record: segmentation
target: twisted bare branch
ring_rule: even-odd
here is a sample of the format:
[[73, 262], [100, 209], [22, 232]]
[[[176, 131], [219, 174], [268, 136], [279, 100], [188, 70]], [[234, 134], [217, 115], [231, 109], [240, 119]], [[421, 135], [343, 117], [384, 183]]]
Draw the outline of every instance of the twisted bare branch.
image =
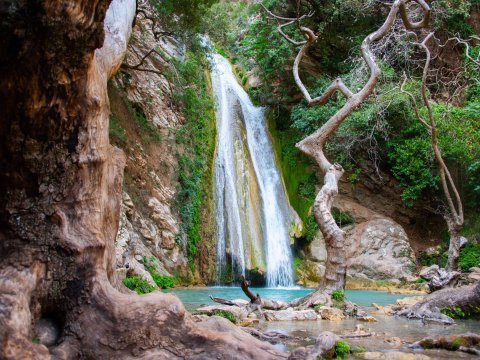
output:
[[[290, 43], [302, 46], [297, 55], [293, 67], [293, 75], [297, 86], [302, 93], [309, 106], [324, 105], [338, 90], [346, 99], [345, 104], [322, 126], [312, 134], [295, 145], [298, 149], [315, 160], [324, 174], [324, 184], [316, 197], [313, 207], [313, 211], [317, 222], [326, 242], [328, 255], [326, 265], [325, 275], [319, 287], [315, 292], [295, 301], [296, 305], [311, 306], [324, 300], [325, 294], [335, 289], [345, 288], [346, 265], [344, 243], [344, 233], [335, 222], [331, 213], [332, 202], [338, 193], [338, 183], [344, 172], [342, 166], [338, 164], [331, 164], [324, 154], [324, 146], [327, 140], [337, 129], [343, 121], [371, 95], [380, 78], [381, 72], [377, 62], [371, 45], [386, 36], [393, 28], [399, 11], [405, 27], [409, 30], [423, 28], [429, 23], [430, 15], [430, 8], [424, 0], [396, 0], [392, 5], [386, 19], [381, 27], [366, 37], [363, 42], [361, 48], [362, 56], [370, 72], [369, 79], [360, 91], [355, 93], [348, 88], [340, 78], [334, 80], [321, 96], [312, 98], [308, 90], [302, 81], [299, 74], [299, 67], [305, 55], [319, 37], [310, 29], [300, 25], [301, 18], [297, 12], [297, 18], [285, 18], [277, 16], [266, 10], [269, 15], [280, 21], [285, 21], [284, 26], [279, 25], [279, 31], [285, 39], [283, 27], [296, 23], [306, 42], [300, 43], [287, 39]], [[423, 11], [423, 20], [416, 22], [412, 22], [409, 17], [407, 5], [411, 2], [418, 4]]]

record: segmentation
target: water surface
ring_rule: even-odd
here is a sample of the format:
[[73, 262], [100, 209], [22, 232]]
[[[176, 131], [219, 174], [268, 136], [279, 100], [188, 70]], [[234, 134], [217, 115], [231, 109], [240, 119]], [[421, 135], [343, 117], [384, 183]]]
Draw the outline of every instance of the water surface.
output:
[[[191, 311], [203, 305], [210, 305], [215, 303], [208, 297], [210, 295], [227, 299], [248, 299], [240, 287], [197, 287], [195, 288], [180, 288], [165, 290], [163, 291], [175, 293], [182, 301], [185, 305], [187, 309]], [[346, 290], [346, 295], [347, 299], [361, 306], [369, 306], [373, 303], [380, 305], [385, 305], [394, 303], [397, 299], [409, 296], [404, 294], [393, 294], [381, 291], [365, 290]], [[295, 287], [297, 288], [250, 288], [253, 293], [259, 293], [261, 297], [271, 299], [284, 301], [288, 302], [312, 292], [315, 289], [309, 288]]]

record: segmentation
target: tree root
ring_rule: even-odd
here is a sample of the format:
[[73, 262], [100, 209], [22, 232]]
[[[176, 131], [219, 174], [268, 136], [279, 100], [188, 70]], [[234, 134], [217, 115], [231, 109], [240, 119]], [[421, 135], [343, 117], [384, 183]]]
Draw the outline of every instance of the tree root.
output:
[[465, 309], [474, 306], [480, 306], [480, 281], [476, 285], [457, 287], [459, 288], [446, 288], [427, 295], [424, 299], [406, 309], [398, 311], [395, 314], [400, 316], [438, 322], [446, 324], [453, 324], [454, 320], [450, 317], [439, 312], [444, 309], [451, 309], [456, 308]]

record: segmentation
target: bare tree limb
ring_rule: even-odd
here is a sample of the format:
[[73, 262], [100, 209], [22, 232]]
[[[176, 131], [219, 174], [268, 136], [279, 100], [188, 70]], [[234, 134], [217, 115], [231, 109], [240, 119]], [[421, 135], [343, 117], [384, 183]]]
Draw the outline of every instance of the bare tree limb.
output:
[[[344, 172], [342, 166], [338, 164], [331, 164], [324, 154], [324, 147], [327, 140], [337, 129], [343, 121], [371, 95], [380, 78], [381, 72], [372, 49], [371, 45], [384, 37], [392, 30], [399, 11], [404, 25], [408, 30], [419, 29], [428, 25], [430, 17], [430, 8], [424, 0], [396, 0], [392, 5], [386, 19], [381, 27], [367, 36], [364, 40], [361, 47], [362, 56], [370, 72], [370, 76], [367, 82], [360, 91], [354, 93], [345, 85], [341, 79], [337, 79], [319, 96], [313, 99], [299, 76], [299, 67], [305, 55], [317, 39], [317, 35], [310, 29], [300, 25], [301, 18], [297, 12], [297, 19], [279, 17], [267, 10], [268, 14], [279, 20], [286, 21], [289, 25], [297, 22], [300, 31], [306, 40], [297, 54], [293, 67], [293, 75], [296, 83], [303, 95], [309, 106], [325, 104], [333, 94], [338, 91], [347, 98], [345, 104], [320, 128], [297, 144], [296, 147], [303, 153], [315, 160], [324, 174], [324, 184], [320, 191], [317, 195], [313, 207], [316, 220], [327, 244], [327, 258], [325, 275], [317, 291], [293, 302], [295, 305], [312, 306], [317, 302], [324, 299], [325, 292], [330, 292], [336, 289], [341, 289], [345, 288], [346, 265], [344, 243], [344, 233], [335, 222], [331, 213], [332, 202], [338, 193], [338, 183]], [[412, 1], [420, 6], [423, 13], [423, 19], [418, 22], [412, 22], [409, 17], [407, 6]]]

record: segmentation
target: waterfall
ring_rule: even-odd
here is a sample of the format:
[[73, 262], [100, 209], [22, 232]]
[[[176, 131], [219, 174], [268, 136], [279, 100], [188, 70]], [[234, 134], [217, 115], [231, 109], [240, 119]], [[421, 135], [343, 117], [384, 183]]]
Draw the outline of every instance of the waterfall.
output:
[[217, 236], [217, 265], [219, 280], [229, 269], [234, 274], [245, 274], [245, 270], [257, 268], [266, 271], [267, 286], [293, 286], [292, 259], [288, 229], [293, 220], [293, 215], [286, 196], [280, 173], [275, 162], [273, 147], [267, 129], [264, 109], [253, 105], [248, 95], [238, 83], [228, 60], [215, 53], [211, 58], [212, 70], [212, 82], [217, 108], [217, 148], [215, 162], [215, 185]]

